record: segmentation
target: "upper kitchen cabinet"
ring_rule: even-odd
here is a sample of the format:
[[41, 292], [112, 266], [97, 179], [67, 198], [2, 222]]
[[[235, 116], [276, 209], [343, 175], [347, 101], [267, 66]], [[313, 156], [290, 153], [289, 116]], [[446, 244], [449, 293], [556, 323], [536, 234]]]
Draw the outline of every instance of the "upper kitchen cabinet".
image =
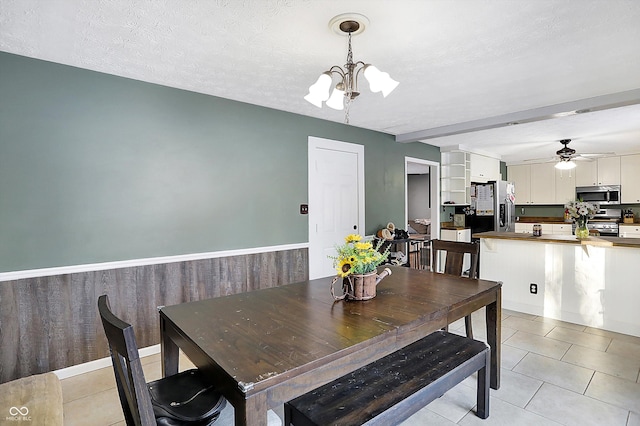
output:
[[561, 204], [563, 205], [570, 201], [575, 200], [576, 196], [575, 188], [576, 186], [576, 178], [574, 170], [559, 170], [554, 167], [555, 173], [555, 204]]
[[515, 187], [515, 199], [516, 204], [531, 204], [531, 165], [514, 165], [508, 167], [507, 174], [507, 180], [513, 182]]
[[500, 171], [500, 162], [498, 159], [482, 155], [471, 153], [470, 156], [470, 162], [471, 182], [480, 182], [497, 181], [501, 180]]
[[597, 159], [597, 161], [582, 161], [578, 162], [575, 172], [576, 180], [576, 186], [621, 185], [621, 168], [620, 157], [615, 157], [606, 157]]
[[620, 159], [621, 202], [624, 204], [631, 204], [640, 203], [640, 154], [621, 156]]
[[[537, 163], [530, 165], [530, 198], [532, 204], [556, 204], [555, 171], [554, 163]], [[518, 187], [516, 185], [516, 192]]]

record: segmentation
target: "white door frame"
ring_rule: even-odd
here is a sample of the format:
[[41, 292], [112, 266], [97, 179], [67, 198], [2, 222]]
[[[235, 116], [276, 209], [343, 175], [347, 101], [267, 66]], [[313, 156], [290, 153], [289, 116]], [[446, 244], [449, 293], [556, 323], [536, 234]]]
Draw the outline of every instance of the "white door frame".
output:
[[316, 205], [314, 205], [313, 194], [318, 194], [322, 192], [318, 189], [318, 176], [315, 172], [315, 163], [317, 159], [316, 153], [318, 149], [330, 150], [357, 154], [358, 161], [357, 182], [358, 193], [357, 200], [358, 205], [357, 232], [364, 236], [365, 214], [365, 187], [364, 164], [364, 146], [362, 145], [309, 136], [308, 139], [308, 198], [309, 206], [308, 223], [309, 245], [309, 275], [310, 279], [320, 278], [322, 275], [318, 273], [316, 265], [312, 262], [313, 256], [322, 256], [322, 246], [318, 243], [317, 232], [317, 228], [319, 221], [318, 215], [323, 211]]
[[405, 224], [408, 224], [408, 163], [417, 163], [430, 166], [430, 186], [431, 222], [430, 231], [431, 229], [431, 239], [438, 239], [440, 235], [440, 163], [438, 162], [410, 157], [405, 157]]

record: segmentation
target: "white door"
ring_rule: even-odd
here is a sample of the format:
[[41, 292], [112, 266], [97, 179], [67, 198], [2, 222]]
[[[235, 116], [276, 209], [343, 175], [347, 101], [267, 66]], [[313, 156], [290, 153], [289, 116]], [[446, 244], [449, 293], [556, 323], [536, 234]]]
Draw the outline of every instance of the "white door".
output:
[[331, 257], [336, 255], [335, 246], [344, 242], [344, 238], [349, 234], [358, 233], [362, 235], [364, 226], [364, 146], [313, 137], [309, 137], [309, 271], [310, 279], [332, 276], [336, 274]]

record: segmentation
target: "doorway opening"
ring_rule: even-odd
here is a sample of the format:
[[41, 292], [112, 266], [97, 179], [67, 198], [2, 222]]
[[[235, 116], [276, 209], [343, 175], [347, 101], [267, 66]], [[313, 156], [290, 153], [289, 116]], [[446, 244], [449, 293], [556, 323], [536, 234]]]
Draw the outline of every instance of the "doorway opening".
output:
[[[411, 227], [417, 234], [426, 234], [430, 240], [439, 238], [440, 232], [440, 164], [437, 162], [409, 157], [405, 157], [405, 223], [409, 232], [412, 232]], [[415, 230], [414, 226], [420, 228]]]

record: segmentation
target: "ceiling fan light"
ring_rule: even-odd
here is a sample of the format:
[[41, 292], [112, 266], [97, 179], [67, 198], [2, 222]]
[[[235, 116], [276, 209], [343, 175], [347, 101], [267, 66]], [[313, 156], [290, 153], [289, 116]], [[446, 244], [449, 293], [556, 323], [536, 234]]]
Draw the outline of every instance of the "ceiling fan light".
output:
[[576, 167], [576, 163], [571, 160], [562, 160], [557, 163], [556, 162], [555, 168], [561, 170], [570, 170]]
[[330, 72], [326, 72], [321, 74], [315, 83], [309, 87], [309, 93], [303, 98], [314, 105], [318, 107], [322, 107], [322, 102], [329, 99], [329, 90], [331, 86], [332, 80]]
[[330, 97], [326, 102], [327, 106], [336, 110], [344, 110], [344, 97], [345, 91], [341, 90], [336, 86], [333, 91]]
[[393, 91], [397, 87], [399, 83], [391, 78], [388, 73], [382, 72], [372, 65], [369, 64], [364, 67], [364, 75], [370, 85], [370, 90], [375, 93], [382, 92], [384, 98]]

